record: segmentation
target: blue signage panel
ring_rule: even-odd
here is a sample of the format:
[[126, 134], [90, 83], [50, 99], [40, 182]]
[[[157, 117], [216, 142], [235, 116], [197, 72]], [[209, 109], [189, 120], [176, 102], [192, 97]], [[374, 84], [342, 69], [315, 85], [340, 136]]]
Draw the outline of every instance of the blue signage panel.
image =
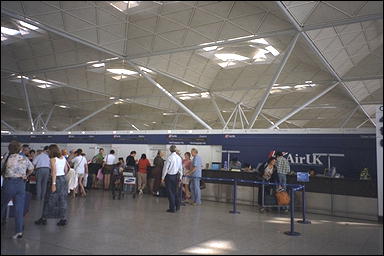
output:
[[[359, 178], [360, 172], [363, 168], [368, 168], [371, 177], [376, 178], [376, 136], [372, 134], [206, 134], [162, 134], [128, 135], [125, 134], [121, 135], [1, 135], [1, 142], [8, 142], [14, 139], [24, 143], [74, 143], [79, 144], [83, 143], [102, 144], [165, 144], [196, 145], [197, 149], [199, 145], [222, 145], [223, 150], [236, 150], [241, 152], [235, 155], [242, 164], [248, 163], [255, 167], [259, 164], [266, 161], [269, 153], [274, 150], [285, 152], [292, 169], [296, 172], [307, 172], [312, 169], [318, 174], [323, 174], [326, 169], [336, 167], [336, 172], [347, 177]], [[222, 159], [227, 159], [227, 154], [223, 153]]]

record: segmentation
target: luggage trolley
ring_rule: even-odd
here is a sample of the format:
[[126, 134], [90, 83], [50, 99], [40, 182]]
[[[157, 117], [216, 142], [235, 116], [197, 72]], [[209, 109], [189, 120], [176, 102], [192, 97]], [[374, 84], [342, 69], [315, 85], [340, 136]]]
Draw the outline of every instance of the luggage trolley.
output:
[[124, 181], [123, 186], [123, 196], [127, 193], [132, 193], [134, 199], [136, 197], [137, 189], [137, 175], [136, 168], [131, 166], [127, 166], [124, 171], [123, 174]]

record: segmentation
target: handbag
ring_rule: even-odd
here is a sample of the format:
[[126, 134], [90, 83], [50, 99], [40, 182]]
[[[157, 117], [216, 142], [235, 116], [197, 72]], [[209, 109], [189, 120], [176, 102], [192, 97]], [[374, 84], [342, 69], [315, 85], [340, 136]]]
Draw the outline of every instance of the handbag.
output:
[[100, 168], [98, 171], [97, 175], [97, 179], [101, 181], [102, 179], [103, 181], [104, 174], [103, 176], [102, 169], [104, 168]]
[[275, 194], [277, 203], [279, 205], [289, 205], [290, 201], [290, 197], [288, 193], [286, 191], [282, 191], [278, 192], [278, 190]]
[[202, 180], [200, 180], [200, 189], [205, 189], [206, 187], [206, 185], [204, 181]]

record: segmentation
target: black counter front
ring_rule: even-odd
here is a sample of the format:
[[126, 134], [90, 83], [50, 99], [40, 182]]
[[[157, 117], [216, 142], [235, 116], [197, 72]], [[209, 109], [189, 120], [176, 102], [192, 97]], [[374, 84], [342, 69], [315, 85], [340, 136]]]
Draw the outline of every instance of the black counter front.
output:
[[[377, 180], [367, 180], [345, 179], [341, 179], [325, 177], [310, 177], [310, 181], [306, 183], [297, 182], [296, 176], [287, 176], [287, 184], [305, 184], [305, 191], [310, 192], [322, 193], [339, 195], [352, 196], [364, 197], [377, 198]], [[223, 171], [204, 169], [203, 172], [203, 177], [216, 178], [238, 179], [249, 180], [259, 180], [257, 173], [237, 172], [227, 171]], [[206, 180], [205, 182], [209, 183], [228, 184], [233, 184], [233, 182], [221, 181], [216, 181]], [[238, 185], [243, 186], [259, 186], [254, 184], [238, 183]]]

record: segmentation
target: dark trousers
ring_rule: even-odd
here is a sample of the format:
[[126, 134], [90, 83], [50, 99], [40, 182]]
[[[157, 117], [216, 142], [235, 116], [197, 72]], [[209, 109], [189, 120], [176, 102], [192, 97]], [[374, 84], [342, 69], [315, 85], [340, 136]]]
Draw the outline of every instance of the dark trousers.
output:
[[36, 173], [36, 177], [37, 181], [36, 184], [36, 188], [37, 200], [44, 200], [47, 188], [48, 181], [50, 174], [50, 168], [44, 167], [40, 167], [42, 168], [37, 168]]
[[180, 194], [178, 191], [178, 175], [171, 175], [167, 174], [165, 178], [165, 183], [168, 194], [169, 205], [169, 209], [174, 211], [179, 209], [180, 207]]
[[162, 170], [160, 169], [153, 169], [152, 174], [154, 179], [153, 192], [158, 192], [160, 187], [161, 182]]
[[16, 233], [23, 232], [23, 225], [24, 219], [23, 219], [25, 195], [25, 181], [22, 179], [12, 179], [5, 178], [1, 192], [1, 221], [3, 221], [5, 217], [8, 204], [11, 199], [15, 207], [15, 225]]

